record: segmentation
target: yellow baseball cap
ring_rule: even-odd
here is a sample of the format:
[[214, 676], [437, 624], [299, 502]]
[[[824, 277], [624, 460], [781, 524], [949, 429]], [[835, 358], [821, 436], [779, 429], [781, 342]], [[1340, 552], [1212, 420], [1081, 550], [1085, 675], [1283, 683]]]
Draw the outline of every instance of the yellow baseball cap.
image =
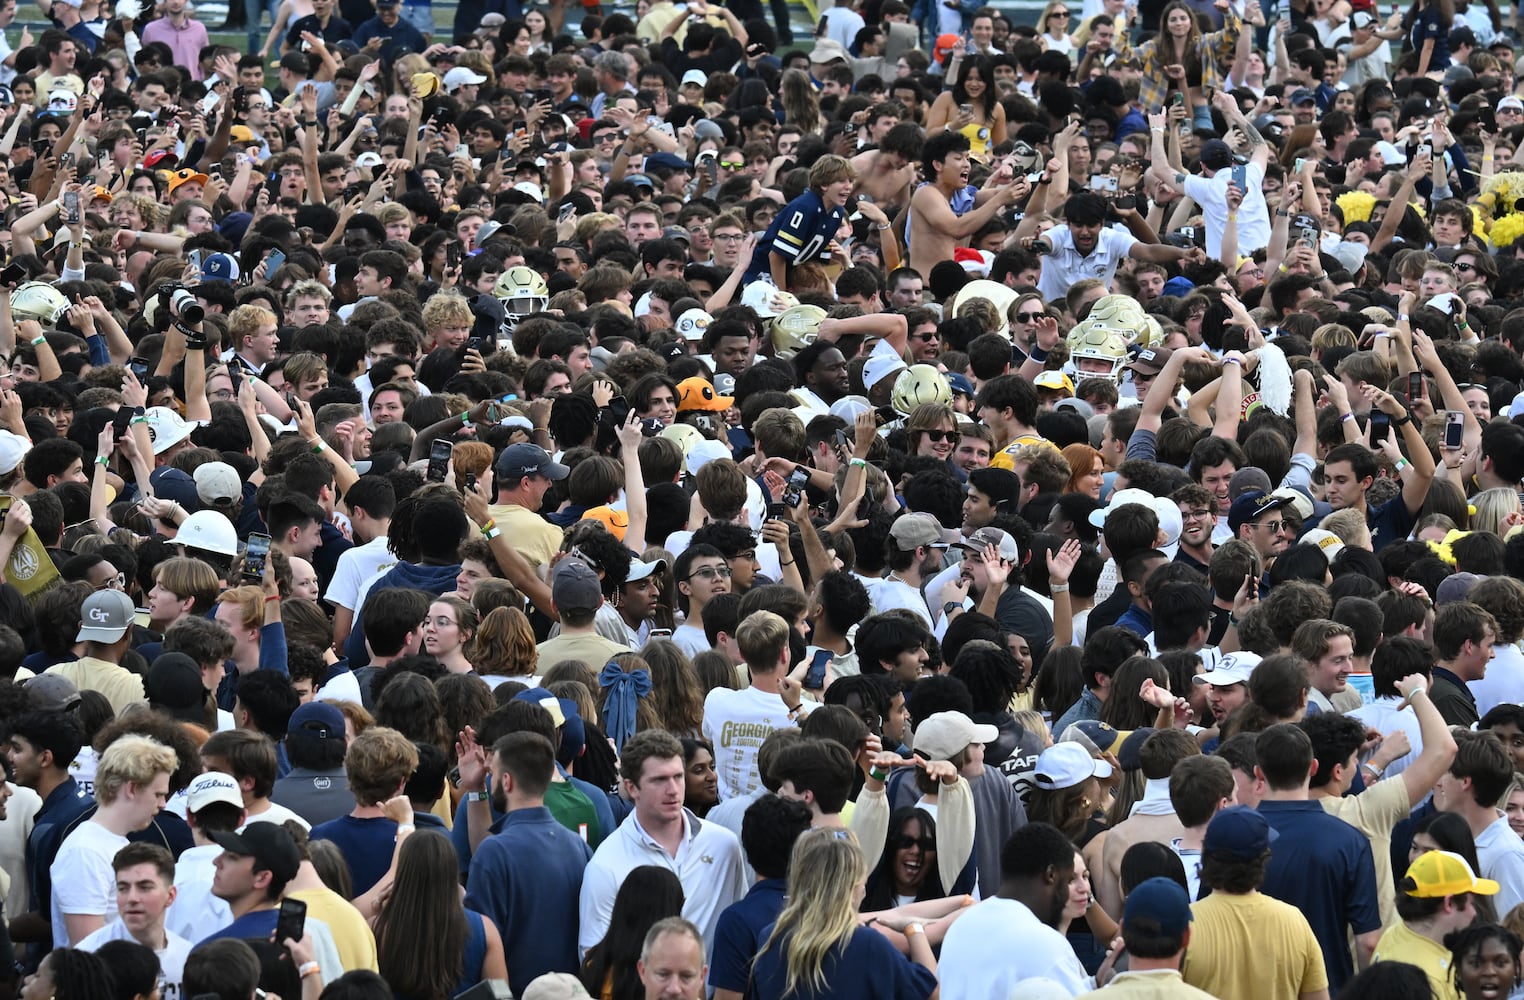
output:
[[1476, 877], [1465, 858], [1453, 852], [1435, 850], [1424, 853], [1410, 865], [1401, 888], [1406, 895], [1416, 898], [1439, 898], [1467, 893], [1492, 896], [1500, 891], [1498, 881]]

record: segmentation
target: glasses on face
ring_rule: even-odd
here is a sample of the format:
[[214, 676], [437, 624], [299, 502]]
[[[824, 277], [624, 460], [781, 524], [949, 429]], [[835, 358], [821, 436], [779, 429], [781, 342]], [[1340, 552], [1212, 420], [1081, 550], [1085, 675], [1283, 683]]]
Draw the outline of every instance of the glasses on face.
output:
[[1018, 322], [1023, 323], [1036, 323], [1042, 320], [1046, 316], [1046, 312], [1024, 312], [1018, 313], [1017, 318]]
[[909, 850], [918, 848], [924, 852], [934, 852], [936, 848], [936, 842], [934, 837], [924, 836], [917, 838], [902, 834], [896, 841], [896, 850]]
[[1050, 19], [1067, 19], [1071, 16], [1070, 12], [1065, 10], [1066, 11], [1055, 11], [1050, 14]]
[[1182, 511], [1182, 520], [1187, 521], [1209, 519], [1215, 518], [1215, 512], [1205, 509], [1196, 510]]
[[612, 143], [619, 138], [619, 132], [605, 132], [594, 136], [594, 141], [600, 144]]
[[743, 234], [735, 233], [715, 233], [712, 238], [716, 241], [729, 243], [734, 242], [739, 242], [744, 238]]
[[208, 394], [213, 401], [232, 401], [235, 397], [234, 392], [230, 389], [221, 389], [213, 391]]
[[716, 577], [728, 580], [732, 575], [732, 570], [727, 566], [705, 566], [695, 569], [690, 575], [689, 580], [698, 579], [712, 579]]
[[720, 160], [718, 165], [724, 168], [732, 170], [740, 170], [744, 165], [743, 161]]
[[125, 573], [119, 572], [115, 575], [108, 578], [94, 588], [96, 591], [113, 590], [125, 590]]
[[425, 626], [431, 624], [440, 629], [454, 627], [457, 623], [454, 619], [446, 616], [442, 616], [429, 619], [427, 618], [423, 621]]
[[1272, 533], [1280, 532], [1285, 523], [1283, 520], [1276, 519], [1271, 521], [1258, 523], [1253, 525], [1256, 529], [1261, 528], [1269, 529]]
[[933, 331], [912, 334], [909, 339], [929, 343], [937, 340], [937, 333]]
[[959, 432], [955, 431], [933, 430], [923, 430], [922, 432], [931, 443], [941, 443], [945, 441], [955, 442], [960, 437]]
[[1471, 262], [1461, 263], [1458, 262], [1453, 265], [1455, 271], [1460, 272], [1476, 272], [1477, 270], [1476, 266]]

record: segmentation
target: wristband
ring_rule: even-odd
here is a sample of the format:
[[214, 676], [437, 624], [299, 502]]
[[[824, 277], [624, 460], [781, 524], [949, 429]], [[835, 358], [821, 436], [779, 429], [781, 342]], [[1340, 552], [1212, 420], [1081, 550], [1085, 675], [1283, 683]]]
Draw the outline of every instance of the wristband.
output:
[[298, 970], [300, 978], [305, 978], [312, 975], [316, 975], [320, 974], [320, 967], [318, 962], [314, 961], [308, 961], [300, 966]]
[[494, 527], [490, 529], [483, 529], [482, 533], [487, 540], [490, 541], [498, 538], [501, 534], [501, 529]]
[[1355, 415], [1352, 412], [1341, 415], [1340, 420], [1341, 423], [1350, 421], [1355, 419]]
[[321, 440], [319, 440], [313, 443], [311, 450], [313, 454], [320, 454], [327, 450], [326, 443]]
[[1055, 585], [1050, 583], [1050, 594], [1055, 594], [1068, 593], [1070, 588], [1068, 584]]
[[399, 835], [403, 833], [412, 833], [415, 829], [415, 825], [412, 823], [402, 823], [397, 825], [397, 832]]
[[470, 428], [472, 425], [468, 411], [461, 413], [461, 422], [463, 427]]
[[469, 791], [464, 793], [463, 798], [468, 802], [488, 802], [490, 799], [490, 793], [484, 790], [480, 791]]
[[1397, 320], [1399, 323], [1408, 322], [1409, 318], [1408, 314], [1404, 314], [1398, 313]]
[[865, 459], [857, 458], [852, 458], [849, 463], [850, 466], [855, 467], [861, 467], [865, 468], [869, 465]]
[[495, 520], [494, 518], [489, 517], [489, 519], [479, 526], [479, 530], [483, 532], [484, 534], [496, 527]]
[[275, 595], [269, 595], [264, 598], [264, 602], [268, 603], [272, 601], [277, 601], [281, 600], [280, 596], [277, 594]]
[[1404, 426], [1413, 423], [1413, 419], [1410, 413], [1404, 413], [1402, 417], [1398, 418], [1394, 418], [1390, 421], [1393, 426]]
[[39, 335], [32, 339], [30, 343], [34, 347], [42, 345], [46, 339], [44, 335]]
[[1040, 364], [1045, 362], [1049, 353], [1041, 347], [1034, 341], [1028, 353], [1028, 359]]
[[905, 936], [908, 938], [918, 935], [924, 935], [924, 927], [919, 923], [911, 923], [906, 925]]
[[131, 424], [148, 424], [147, 416], [139, 415], [131, 418], [129, 422]]
[[1224, 358], [1222, 362], [1224, 366], [1231, 364], [1241, 366], [1241, 359], [1229, 357], [1230, 358]]
[[882, 782], [886, 781], [890, 773], [875, 766], [869, 769], [869, 777], [875, 780]]
[[1410, 467], [1411, 463], [1407, 462], [1406, 459], [1399, 458], [1394, 464], [1395, 470], [1400, 473], [1404, 468]]
[[103, 468], [109, 466], [109, 456], [101, 455], [96, 457], [95, 461]]

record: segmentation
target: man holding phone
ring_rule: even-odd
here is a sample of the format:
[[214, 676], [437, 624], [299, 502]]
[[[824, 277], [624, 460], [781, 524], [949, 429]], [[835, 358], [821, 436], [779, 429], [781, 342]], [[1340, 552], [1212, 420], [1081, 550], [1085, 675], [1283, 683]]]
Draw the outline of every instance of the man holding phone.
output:
[[[1224, 141], [1215, 138], [1203, 144], [1200, 157], [1201, 176], [1176, 172], [1169, 166], [1165, 146], [1165, 115], [1160, 113], [1150, 116], [1152, 144], [1150, 173], [1158, 180], [1184, 192], [1202, 206], [1206, 222], [1206, 255], [1214, 259], [1221, 257], [1221, 239], [1228, 215], [1227, 189], [1230, 182], [1236, 183], [1232, 170], [1234, 163], [1233, 149]], [[1249, 159], [1240, 177], [1246, 182], [1244, 198], [1236, 213], [1239, 254], [1247, 255], [1268, 245], [1271, 233], [1271, 220], [1263, 189], [1271, 148], [1259, 131], [1245, 117], [1235, 97], [1220, 91], [1214, 99], [1230, 128], [1242, 132], [1250, 144]]]

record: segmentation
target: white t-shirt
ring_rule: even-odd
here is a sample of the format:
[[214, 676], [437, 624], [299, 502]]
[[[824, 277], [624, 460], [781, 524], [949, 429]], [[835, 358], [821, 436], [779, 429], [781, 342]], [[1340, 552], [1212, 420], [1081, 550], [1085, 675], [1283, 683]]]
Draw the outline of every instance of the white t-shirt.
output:
[[[289, 820], [294, 820], [305, 829], [310, 829], [310, 823], [297, 813], [286, 807], [271, 801], [267, 810], [254, 815], [247, 815], [245, 827], [249, 824], [262, 822], [282, 824]], [[240, 827], [238, 832], [242, 832], [244, 827]]]
[[[1221, 256], [1221, 237], [1227, 221], [1226, 189], [1232, 174], [1231, 168], [1217, 171], [1212, 179], [1187, 174], [1183, 191], [1202, 207], [1206, 225], [1206, 253], [1214, 259]], [[1241, 256], [1268, 246], [1271, 233], [1270, 215], [1263, 191], [1264, 169], [1255, 163], [1246, 165], [1247, 193], [1237, 215], [1238, 248]]]
[[328, 603], [355, 611], [360, 608], [359, 600], [363, 584], [397, 562], [396, 556], [387, 549], [387, 536], [379, 536], [364, 544], [352, 547], [340, 555], [334, 575], [324, 596]]
[[128, 844], [128, 839], [110, 831], [92, 820], [81, 823], [64, 840], [50, 869], [52, 881], [51, 900], [52, 930], [55, 947], [61, 947], [70, 942], [64, 915], [93, 915], [103, 917], [108, 924], [117, 919], [115, 877], [112, 860], [117, 852]]
[[879, 582], [872, 596], [872, 603], [880, 613], [895, 609], [906, 609], [912, 611], [921, 619], [929, 631], [933, 626], [927, 600], [918, 589], [902, 581], [891, 578], [885, 578]]
[[793, 727], [795, 723], [789, 718], [788, 709], [780, 695], [749, 687], [743, 690], [713, 689], [705, 699], [702, 734], [713, 746], [721, 800], [747, 794], [760, 786], [757, 758], [758, 749], [765, 738], [775, 730]]
[[171, 931], [191, 940], [199, 941], [229, 925], [233, 918], [228, 903], [210, 892], [215, 873], [214, 860], [223, 851], [219, 845], [209, 844], [194, 847], [182, 853], [176, 864], [175, 882], [177, 897], [166, 917], [166, 927]]
[[[166, 946], [162, 949], [154, 949], [160, 965], [160, 991], [162, 1000], [180, 1000], [185, 962], [193, 946], [189, 940], [166, 929]], [[93, 952], [109, 941], [135, 941], [124, 923], [117, 920], [90, 934], [76, 946], [81, 950]]]
[[1064, 935], [1038, 920], [1029, 908], [1019, 901], [996, 897], [982, 901], [967, 911], [947, 930], [939, 963], [942, 1000], [987, 1000], [1017, 996], [1014, 987], [1024, 979], [1041, 976], [1059, 982], [1074, 997], [1094, 987]]
[[672, 641], [687, 655], [691, 658], [712, 648], [703, 629], [685, 623], [676, 627], [673, 632]]

